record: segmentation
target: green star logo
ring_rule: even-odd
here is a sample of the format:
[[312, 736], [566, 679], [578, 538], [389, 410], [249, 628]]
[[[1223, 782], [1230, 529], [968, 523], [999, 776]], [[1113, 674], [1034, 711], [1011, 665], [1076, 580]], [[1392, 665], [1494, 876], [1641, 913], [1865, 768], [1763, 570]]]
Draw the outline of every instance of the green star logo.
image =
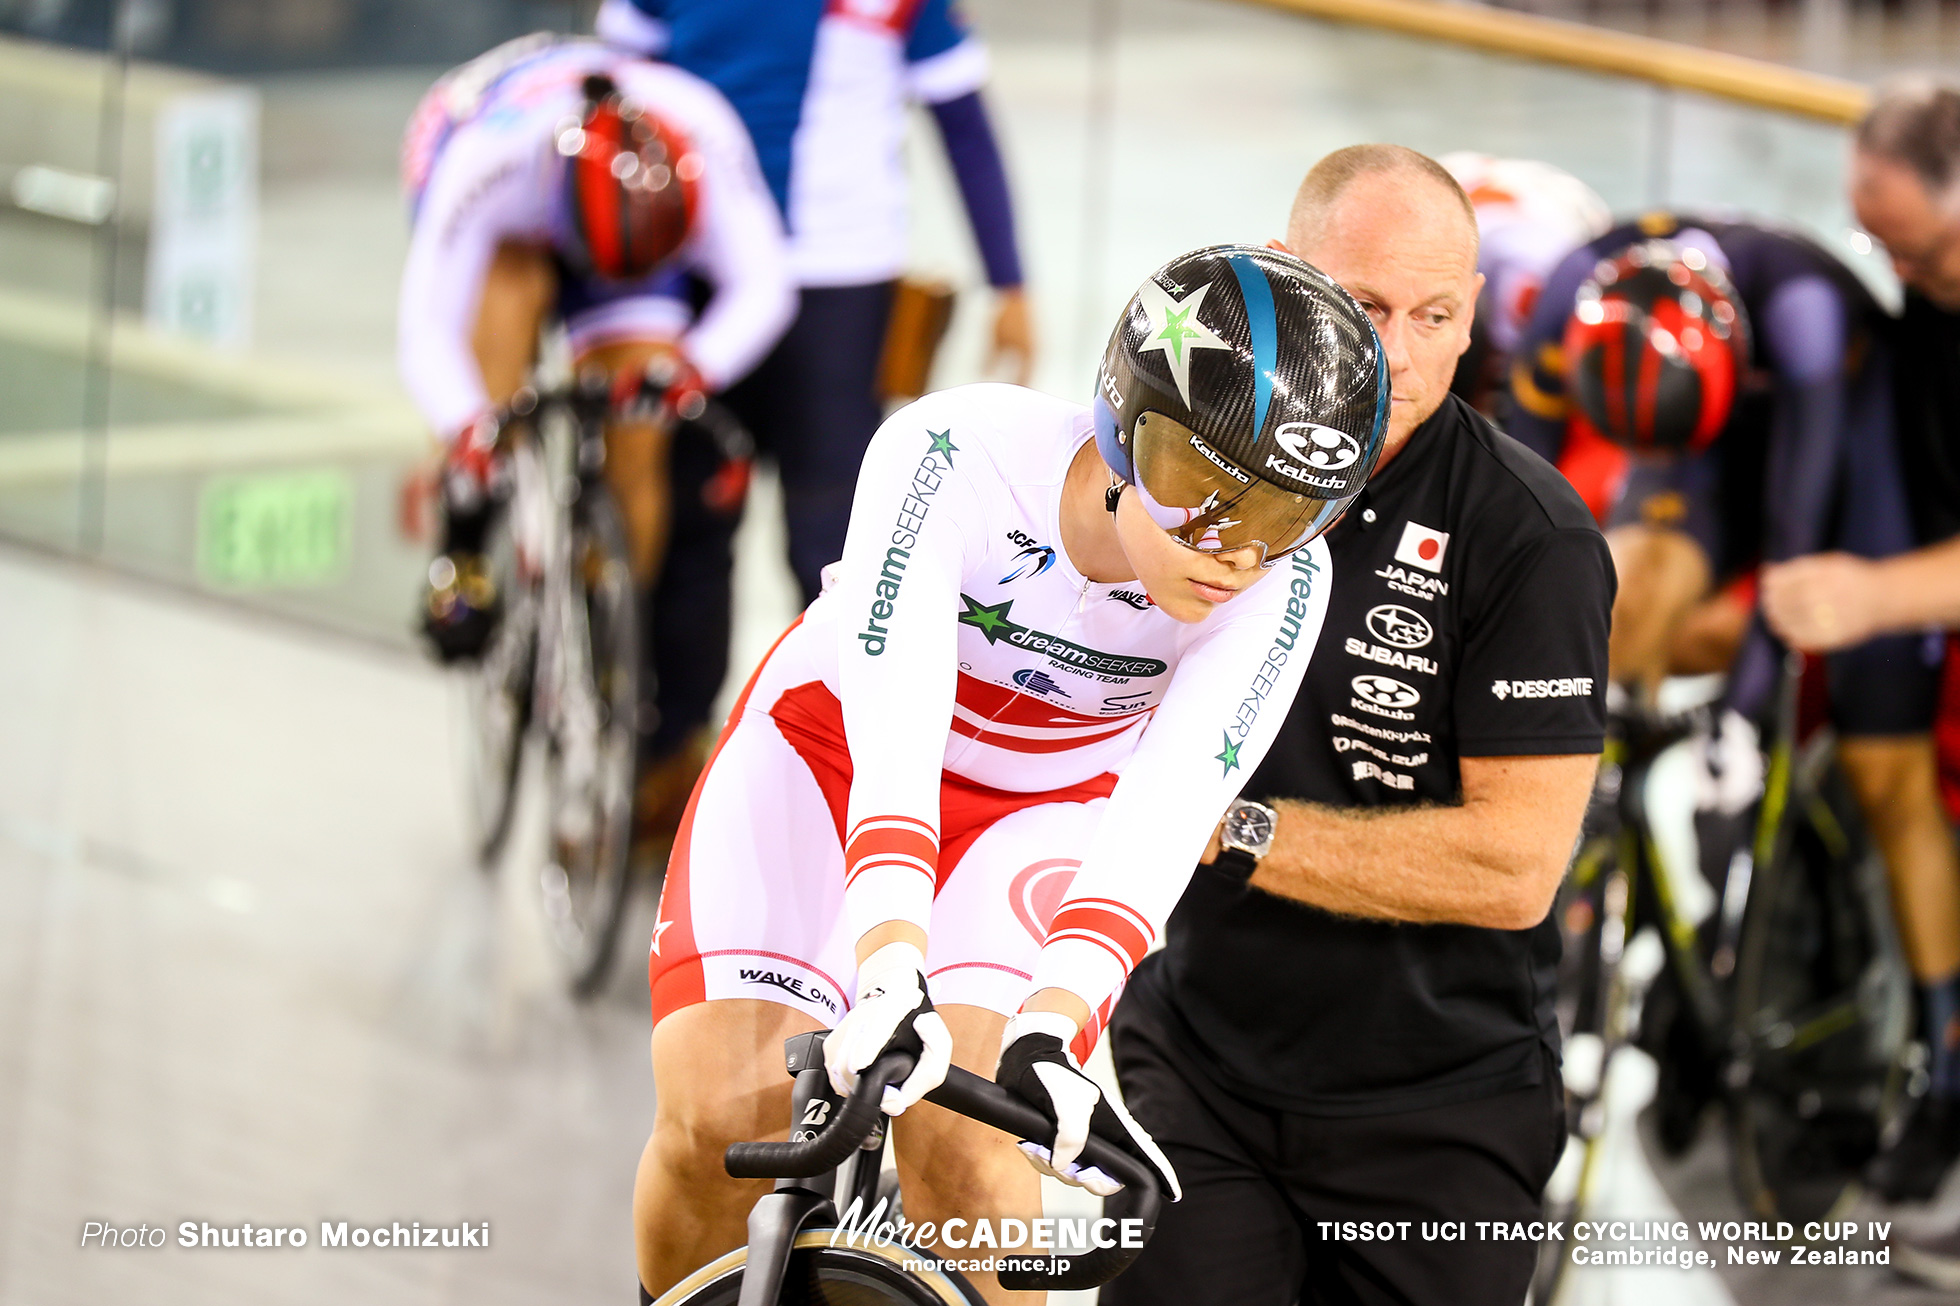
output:
[[1232, 740], [1228, 732], [1222, 732], [1224, 745], [1222, 752], [1213, 759], [1223, 762], [1223, 777], [1229, 777], [1232, 771], [1241, 767], [1239, 756], [1242, 744]]
[[1197, 336], [1197, 331], [1185, 325], [1185, 319], [1191, 314], [1192, 307], [1166, 312], [1164, 327], [1154, 339], [1168, 341], [1170, 354], [1176, 364], [1183, 364], [1183, 340]]
[[1154, 350], [1163, 354], [1179, 393], [1186, 404], [1190, 404], [1189, 373], [1192, 351], [1208, 348], [1228, 350], [1232, 347], [1203, 322], [1200, 311], [1211, 284], [1199, 286], [1181, 299], [1175, 298], [1151, 279], [1139, 289], [1139, 299], [1151, 329], [1139, 348], [1139, 352]]
[[950, 440], [950, 429], [940, 432], [927, 431], [930, 439], [929, 452], [939, 454], [949, 467], [953, 466], [953, 455], [958, 449]]
[[977, 627], [985, 634], [990, 644], [1015, 632], [1019, 627], [1009, 619], [1008, 615], [1012, 600], [991, 607], [977, 602], [972, 598], [963, 594], [961, 598], [967, 609], [958, 618], [961, 623]]

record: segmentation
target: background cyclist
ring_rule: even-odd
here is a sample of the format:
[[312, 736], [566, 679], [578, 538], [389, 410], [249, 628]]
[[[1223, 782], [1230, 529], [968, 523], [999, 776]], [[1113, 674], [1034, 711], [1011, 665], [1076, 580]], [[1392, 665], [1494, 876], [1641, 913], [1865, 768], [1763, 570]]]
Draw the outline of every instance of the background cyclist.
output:
[[1537, 160], [1506, 158], [1462, 150], [1436, 159], [1458, 181], [1474, 207], [1478, 226], [1478, 272], [1485, 278], [1471, 330], [1471, 343], [1458, 363], [1451, 389], [1483, 412], [1493, 413], [1504, 389], [1519, 339], [1535, 306], [1546, 278], [1570, 250], [1605, 233], [1613, 224], [1608, 206], [1589, 186], [1567, 172]]
[[1105, 1194], [1114, 1186], [1072, 1164], [1093, 1113], [1175, 1181], [1146, 1134], [1105, 1105], [1079, 1067], [1131, 970], [1156, 936], [1223, 810], [1267, 747], [1312, 652], [1325, 604], [1328, 562], [1318, 536], [1362, 486], [1379, 450], [1389, 406], [1377, 341], [1363, 311], [1333, 283], [1289, 254], [1227, 245], [1179, 257], [1142, 285], [1110, 338], [1092, 410], [1008, 385], [969, 386], [926, 397], [885, 422], [866, 457], [844, 557], [829, 586], [756, 671], [690, 803], [671, 862], [650, 958], [656, 1115], [634, 1197], [642, 1284], [652, 1294], [743, 1241], [743, 1216], [760, 1191], [721, 1172], [725, 1143], [780, 1134], [790, 1098], [779, 1055], [784, 1037], [834, 1024], [826, 1059], [840, 1090], [888, 1046], [921, 1049], [920, 1069], [887, 1097], [909, 1219], [1039, 1214], [1039, 1185], [1008, 1139], [929, 1104], [915, 1105], [951, 1060], [996, 1078], [1060, 1121], [1030, 1156], [1045, 1171]]
[[[1806, 238], [1760, 225], [1651, 214], [1575, 251], [1554, 274], [1522, 344], [1525, 362], [1514, 374], [1512, 430], [1555, 456], [1570, 418], [1634, 452], [1607, 533], [1621, 579], [1610, 648], [1614, 680], [1649, 695], [1667, 673], [1730, 669], [1729, 703], [1751, 716], [1767, 705], [1776, 674], [1777, 652], [1746, 587], [1710, 597], [1757, 566], [1833, 547], [1874, 559], [1908, 550], [1913, 537], [1895, 440], [1884, 315], [1848, 268]], [[1937, 693], [1937, 651], [1913, 636], [1879, 637], [1830, 655], [1830, 713], [1840, 732], [1839, 758], [1888, 866], [1909, 961], [1922, 984], [1949, 978], [1956, 962], [1939, 911], [1951, 908], [1955, 862], [1937, 796], [1930, 731]], [[1920, 1190], [1918, 1135], [1910, 1129], [1903, 1148], [1882, 1155], [1871, 1173], [1879, 1192], [1897, 1198]]]
[[[1764, 609], [1776, 631], [1799, 648], [1829, 652], [1889, 633], [1916, 635], [1931, 626], [1960, 627], [1960, 391], [1953, 383], [1960, 354], [1960, 86], [1915, 78], [1885, 87], [1859, 130], [1852, 172], [1852, 200], [1860, 223], [1884, 244], [1905, 287], [1904, 308], [1894, 330], [1898, 434], [1921, 550], [1880, 560], [1834, 551], [1764, 569]], [[1927, 856], [1927, 875], [1899, 893], [1901, 910], [1911, 912], [1915, 971], [1923, 986], [1925, 1034], [1932, 1055], [1929, 1093], [1894, 1152], [1895, 1191], [1904, 1196], [1930, 1196], [1960, 1149], [1960, 876], [1937, 874], [1938, 857]], [[1960, 1233], [1950, 1228], [1898, 1245], [1899, 1268], [1951, 1289], [1960, 1285]], [[1951, 811], [1960, 754], [1960, 701], [1949, 689], [1938, 730]]]
[[[1031, 375], [1033, 338], [1005, 171], [980, 90], [988, 72], [985, 52], [950, 0], [783, 6], [775, 0], [605, 0], [596, 23], [602, 39], [670, 62], [711, 82], [729, 99], [750, 132], [769, 188], [789, 233], [793, 277], [800, 288], [796, 319], [767, 359], [725, 398], [781, 473], [791, 567], [807, 604], [821, 590], [820, 571], [841, 555], [860, 463], [883, 414], [876, 378], [896, 282], [906, 264], [908, 212], [903, 150], [910, 104], [929, 106], [951, 162], [996, 301], [990, 367], [1008, 357], [1021, 384]], [[665, 803], [676, 820], [705, 752], [704, 726], [726, 671], [733, 526], [704, 528], [677, 539], [661, 588], [685, 624], [656, 624], [655, 640], [680, 647], [669, 680], [685, 679], [693, 711], [668, 715], [657, 736], [663, 750], [677, 750], [673, 767], [649, 775], [640, 797], [643, 817]]]
[[[713, 88], [684, 72], [622, 55], [599, 44], [539, 37], [509, 43], [446, 75], [425, 97], [409, 126], [402, 161], [415, 226], [400, 294], [398, 354], [402, 378], [426, 419], [446, 444], [446, 538], [432, 576], [424, 627], [444, 657], [468, 656], [482, 648], [500, 598], [490, 591], [480, 555], [494, 413], [532, 372], [542, 325], [562, 319], [578, 365], [635, 373], [660, 356], [669, 374], [668, 407], [685, 412], [748, 371], [774, 343], [794, 308], [783, 235], [741, 123]], [[606, 473], [624, 515], [636, 579], [643, 587], [656, 574], [668, 531], [666, 427], [647, 421], [610, 425]], [[698, 317], [674, 293], [682, 273], [699, 277], [713, 292]], [[680, 485], [683, 512], [691, 511], [705, 484], [698, 476]], [[675, 693], [659, 678], [662, 706]], [[721, 509], [733, 518], [739, 495]]]

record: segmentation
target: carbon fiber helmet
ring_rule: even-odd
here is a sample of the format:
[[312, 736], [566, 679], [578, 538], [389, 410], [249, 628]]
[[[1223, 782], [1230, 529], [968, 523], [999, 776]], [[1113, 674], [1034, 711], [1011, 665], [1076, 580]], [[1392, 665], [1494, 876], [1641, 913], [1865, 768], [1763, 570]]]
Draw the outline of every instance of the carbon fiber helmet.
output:
[[1748, 324], [1740, 301], [1722, 270], [1695, 247], [1650, 239], [1601, 262], [1579, 292], [1563, 338], [1568, 391], [1587, 422], [1612, 442], [1639, 451], [1692, 452], [1708, 446], [1725, 426], [1749, 357]]
[[1390, 399], [1386, 365], [1378, 338], [1364, 310], [1331, 278], [1289, 253], [1253, 246], [1224, 244], [1187, 253], [1154, 272], [1131, 298], [1109, 341], [1098, 377], [1094, 409], [1099, 453], [1118, 477], [1139, 490], [1152, 519], [1191, 546], [1213, 551], [1260, 544], [1268, 562], [1305, 544], [1331, 524], [1365, 485], [1381, 453]]

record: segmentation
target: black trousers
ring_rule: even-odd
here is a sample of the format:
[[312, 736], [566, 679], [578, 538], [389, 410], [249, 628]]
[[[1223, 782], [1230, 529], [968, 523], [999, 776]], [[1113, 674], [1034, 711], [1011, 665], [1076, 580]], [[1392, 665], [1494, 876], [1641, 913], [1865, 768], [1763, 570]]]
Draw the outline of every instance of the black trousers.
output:
[[[1199, 1302], [1229, 1302], [1239, 1306], [1519, 1306], [1536, 1265], [1536, 1242], [1477, 1239], [1476, 1221], [1523, 1222], [1542, 1218], [1541, 1195], [1566, 1139], [1557, 1075], [1548, 1051], [1545, 1083], [1460, 1104], [1388, 1115], [1338, 1118], [1305, 1116], [1254, 1104], [1226, 1091], [1196, 1069], [1157, 1011], [1128, 1000], [1118, 1006], [1110, 1031], [1117, 1074], [1129, 1109], [1163, 1149], [1181, 1178], [1183, 1201], [1168, 1205], [1138, 1262], [1101, 1292], [1104, 1306], [1186, 1306]], [[1321, 1222], [1408, 1221], [1407, 1237], [1364, 1241], [1321, 1228]], [[1424, 1240], [1423, 1222], [1469, 1221], [1466, 1240]]]
[[752, 373], [723, 397], [749, 428], [762, 455], [776, 461], [783, 486], [790, 563], [807, 603], [819, 593], [821, 568], [840, 558], [864, 451], [884, 416], [876, 392], [876, 375], [891, 308], [895, 282], [802, 289], [798, 315], [774, 350]]
[[[790, 561], [806, 604], [819, 593], [821, 568], [840, 558], [863, 453], [883, 416], [874, 386], [895, 284], [886, 282], [859, 286], [806, 288], [801, 293], [799, 314], [775, 348], [749, 376], [720, 396], [753, 434], [760, 454], [777, 462], [783, 486]], [[733, 540], [740, 520], [704, 494], [719, 465], [702, 449], [677, 449], [673, 474], [674, 516], [668, 552], [652, 603], [646, 643], [655, 689], [649, 729], [642, 734], [642, 756], [665, 757], [708, 721], [727, 672], [732, 615]]]

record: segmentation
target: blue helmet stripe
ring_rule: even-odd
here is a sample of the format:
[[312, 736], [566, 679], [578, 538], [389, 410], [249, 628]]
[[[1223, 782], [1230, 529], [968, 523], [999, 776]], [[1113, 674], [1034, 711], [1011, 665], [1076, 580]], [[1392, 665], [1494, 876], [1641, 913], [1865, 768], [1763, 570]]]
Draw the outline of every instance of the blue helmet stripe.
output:
[[1275, 311], [1271, 288], [1263, 271], [1247, 253], [1232, 252], [1226, 256], [1236, 276], [1245, 306], [1254, 358], [1255, 382], [1255, 409], [1253, 419], [1252, 442], [1255, 447], [1262, 435], [1273, 386], [1273, 370], [1277, 362], [1277, 335]]

